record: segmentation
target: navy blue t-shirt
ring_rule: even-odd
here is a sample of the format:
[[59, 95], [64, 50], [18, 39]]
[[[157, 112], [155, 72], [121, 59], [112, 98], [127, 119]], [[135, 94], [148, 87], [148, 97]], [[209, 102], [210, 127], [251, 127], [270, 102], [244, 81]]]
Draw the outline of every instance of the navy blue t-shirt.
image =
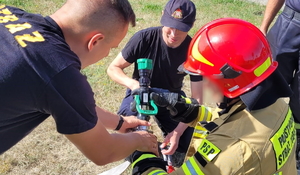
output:
[[285, 2], [287, 6], [300, 13], [300, 0], [286, 0], [286, 2]]
[[64, 134], [72, 134], [84, 132], [94, 127], [97, 122], [97, 117], [95, 109], [95, 103], [92, 90], [85, 77], [80, 73], [81, 65], [79, 59], [74, 52], [71, 51], [65, 40], [62, 32], [58, 25], [49, 17], [43, 17], [40, 15], [27, 13], [17, 8], [6, 6], [0, 6], [0, 154], [6, 151], [23, 138], [50, 115], [54, 117], [58, 132]]
[[[180, 46], [176, 48], [171, 48], [167, 46], [163, 39], [162, 32], [162, 27], [152, 27], [140, 31], [135, 34], [126, 45], [122, 51], [122, 55], [127, 62], [131, 63], [135, 63], [134, 71], [132, 77], [137, 80], [139, 79], [138, 68], [136, 61], [140, 58], [148, 58], [153, 60], [153, 69], [151, 73], [151, 87], [167, 89], [173, 92], [180, 92], [182, 87], [185, 74], [180, 73], [177, 69], [187, 58], [187, 54], [189, 45], [191, 41], [191, 37], [187, 36], [186, 38]], [[199, 76], [190, 76], [192, 81], [201, 81], [203, 77]]]

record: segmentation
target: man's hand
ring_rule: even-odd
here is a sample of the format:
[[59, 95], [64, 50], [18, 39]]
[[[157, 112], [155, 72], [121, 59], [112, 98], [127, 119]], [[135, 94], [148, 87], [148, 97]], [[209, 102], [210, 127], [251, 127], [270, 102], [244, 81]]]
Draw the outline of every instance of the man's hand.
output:
[[266, 37], [267, 31], [267, 29], [265, 29], [261, 27], [260, 30]]
[[168, 149], [164, 149], [160, 152], [162, 152], [162, 154], [167, 155], [173, 155], [177, 148], [178, 148], [179, 140], [181, 136], [181, 135], [174, 131], [170, 133], [169, 133], [165, 138], [163, 142], [160, 147], [163, 148], [165, 148], [169, 143], [170, 147]]
[[122, 126], [119, 131], [121, 133], [125, 133], [131, 131], [132, 129], [137, 127], [138, 126], [149, 126], [151, 125], [150, 122], [146, 122], [148, 121], [138, 119], [134, 116], [130, 116], [128, 117], [123, 117], [124, 121], [123, 125]]
[[[138, 151], [147, 152], [151, 152], [157, 155], [158, 155], [157, 138], [156, 136], [145, 131], [136, 131], [132, 133], [139, 135], [139, 145], [137, 149]], [[152, 125], [148, 122], [144, 120], [140, 120], [138, 119], [134, 116], [130, 116], [128, 117], [122, 117], [124, 118], [124, 122], [121, 128], [120, 128], [119, 132], [124, 133], [131, 131], [132, 129], [137, 127], [138, 126], [148, 126]]]
[[156, 136], [152, 134], [147, 132], [148, 131], [137, 131], [132, 133], [138, 134], [140, 139], [139, 141], [139, 145], [137, 149], [138, 151], [145, 152], [151, 152], [157, 156], [159, 155], [158, 150], [157, 138]]
[[167, 149], [163, 149], [161, 152], [166, 155], [173, 155], [177, 148], [178, 148], [179, 140], [182, 135], [186, 129], [187, 129], [188, 125], [183, 123], [179, 123], [177, 127], [170, 133], [166, 136], [163, 142], [160, 147], [163, 148], [165, 148], [169, 143], [170, 147]]

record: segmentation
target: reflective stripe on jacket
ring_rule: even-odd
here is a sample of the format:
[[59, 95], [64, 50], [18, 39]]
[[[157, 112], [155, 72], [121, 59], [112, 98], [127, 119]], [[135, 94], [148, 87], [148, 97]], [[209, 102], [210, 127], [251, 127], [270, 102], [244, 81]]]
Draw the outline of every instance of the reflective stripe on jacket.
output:
[[[291, 112], [287, 104], [282, 99], [278, 99], [275, 103], [263, 109], [249, 112], [245, 109], [237, 112], [237, 109], [243, 104], [241, 101], [235, 104], [228, 113], [221, 115], [220, 118], [226, 118], [227, 115], [232, 115], [217, 130], [209, 134], [200, 144], [195, 155], [185, 162], [182, 167], [169, 174], [172, 175], [254, 175], [271, 175], [276, 174], [297, 175], [295, 155], [296, 137], [295, 126]], [[159, 175], [168, 174], [161, 170], [154, 167], [144, 172], [143, 175], [150, 174]]]

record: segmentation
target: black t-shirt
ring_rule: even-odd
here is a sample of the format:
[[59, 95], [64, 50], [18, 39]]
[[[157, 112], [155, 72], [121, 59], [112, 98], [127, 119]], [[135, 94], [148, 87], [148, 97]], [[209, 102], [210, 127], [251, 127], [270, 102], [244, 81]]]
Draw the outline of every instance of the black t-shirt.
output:
[[[188, 35], [180, 46], [174, 49], [167, 46], [164, 41], [162, 35], [162, 27], [154, 27], [139, 31], [133, 36], [127, 44], [122, 51], [122, 55], [127, 62], [131, 63], [135, 63], [134, 67], [135, 66], [132, 78], [139, 80], [139, 77], [136, 60], [140, 58], [148, 58], [153, 60], [153, 69], [151, 73], [151, 87], [167, 89], [173, 92], [179, 92], [182, 87], [185, 74], [180, 73], [177, 69], [187, 58], [188, 47], [192, 38]], [[202, 76], [191, 76], [191, 81], [198, 81], [202, 80]]]
[[7, 150], [28, 134], [51, 114], [54, 118], [57, 126], [57, 131], [63, 134], [71, 134], [84, 132], [94, 127], [97, 122], [97, 118], [95, 108], [95, 103], [92, 90], [85, 77], [80, 72], [81, 65], [79, 59], [74, 52], [72, 52], [64, 39], [63, 33], [57, 24], [49, 17], [45, 18], [39, 15], [28, 13], [16, 8], [5, 6], [0, 6], [0, 110], [0, 154]]

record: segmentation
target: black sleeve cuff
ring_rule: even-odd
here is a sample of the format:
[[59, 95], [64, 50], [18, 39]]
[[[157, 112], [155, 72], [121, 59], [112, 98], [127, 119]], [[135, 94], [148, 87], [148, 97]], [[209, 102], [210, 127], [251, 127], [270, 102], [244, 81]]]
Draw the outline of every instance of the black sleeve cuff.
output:
[[133, 57], [128, 55], [127, 51], [125, 49], [127, 48], [124, 48], [121, 52], [122, 56], [125, 60], [127, 62], [131, 64], [135, 63], [137, 59]]
[[190, 81], [193, 82], [198, 82], [203, 80], [203, 76], [198, 75], [200, 76], [190, 75]]
[[198, 116], [199, 109], [199, 105], [195, 105], [189, 104], [191, 105], [187, 105], [185, 106], [189, 106], [185, 111], [180, 113], [176, 116], [173, 117], [173, 120], [178, 121], [176, 122], [190, 123], [195, 120]]

